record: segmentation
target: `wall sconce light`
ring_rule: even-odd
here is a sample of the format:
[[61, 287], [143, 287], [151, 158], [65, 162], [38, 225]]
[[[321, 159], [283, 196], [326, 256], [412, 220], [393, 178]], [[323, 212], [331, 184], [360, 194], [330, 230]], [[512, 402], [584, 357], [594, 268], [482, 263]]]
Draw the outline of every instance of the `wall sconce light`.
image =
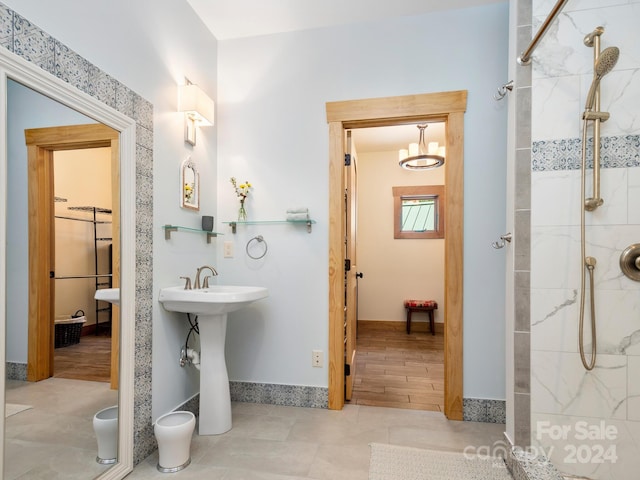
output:
[[178, 111], [185, 113], [185, 141], [192, 145], [196, 145], [196, 126], [212, 126], [214, 123], [214, 101], [209, 98], [197, 85], [187, 82], [187, 84], [179, 86], [178, 107]]

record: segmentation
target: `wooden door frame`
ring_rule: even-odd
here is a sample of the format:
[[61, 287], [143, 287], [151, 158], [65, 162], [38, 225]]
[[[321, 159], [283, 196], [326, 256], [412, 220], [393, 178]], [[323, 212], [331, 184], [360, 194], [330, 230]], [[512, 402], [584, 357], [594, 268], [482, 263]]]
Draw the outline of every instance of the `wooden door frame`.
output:
[[345, 340], [345, 347], [346, 351], [345, 362], [349, 367], [350, 374], [345, 377], [345, 400], [352, 400], [353, 386], [356, 373], [356, 366], [355, 361], [356, 357], [357, 317], [357, 274], [358, 262], [356, 245], [357, 217], [357, 159], [353, 147], [354, 143], [351, 137], [351, 132], [346, 131], [348, 153], [351, 157], [350, 165], [343, 167], [343, 175], [346, 181], [345, 196], [345, 255], [350, 261], [350, 271], [346, 272], [345, 296], [346, 306], [345, 328], [347, 332]]
[[329, 126], [329, 286], [328, 405], [330, 409], [342, 409], [344, 405], [344, 337], [343, 333], [344, 265], [342, 254], [345, 221], [343, 204], [344, 182], [343, 174], [344, 156], [344, 133], [346, 129], [414, 123], [427, 120], [446, 122], [446, 145], [447, 159], [445, 165], [445, 221], [447, 228], [445, 239], [445, 300], [444, 351], [445, 359], [444, 400], [445, 415], [448, 419], [463, 420], [463, 205], [463, 172], [464, 112], [466, 111], [467, 91], [447, 92], [335, 102], [328, 102], [325, 107]]
[[[112, 216], [113, 260], [112, 285], [118, 288], [120, 273], [120, 203], [119, 132], [102, 124], [89, 124], [24, 130], [27, 149], [28, 175], [29, 279], [28, 340], [27, 381], [38, 381], [51, 377], [53, 373], [54, 333], [52, 318], [54, 314], [54, 291], [49, 271], [55, 271], [54, 258], [54, 225], [53, 156], [55, 151], [111, 147]], [[112, 322], [111, 388], [118, 388], [119, 314], [117, 306], [113, 304]]]

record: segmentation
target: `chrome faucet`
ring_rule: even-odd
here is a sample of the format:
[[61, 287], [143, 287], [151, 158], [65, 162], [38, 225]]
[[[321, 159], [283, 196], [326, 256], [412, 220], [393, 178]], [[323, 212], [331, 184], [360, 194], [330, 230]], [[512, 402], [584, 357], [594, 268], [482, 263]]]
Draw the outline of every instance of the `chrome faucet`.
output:
[[[217, 276], [218, 272], [213, 267], [204, 265], [206, 266], [198, 267], [195, 279], [195, 284], [194, 289], [201, 289], [200, 275], [203, 270], [209, 269], [212, 273], [213, 276]], [[209, 286], [208, 282], [209, 276], [206, 276], [202, 285], [202, 288], [208, 288]]]

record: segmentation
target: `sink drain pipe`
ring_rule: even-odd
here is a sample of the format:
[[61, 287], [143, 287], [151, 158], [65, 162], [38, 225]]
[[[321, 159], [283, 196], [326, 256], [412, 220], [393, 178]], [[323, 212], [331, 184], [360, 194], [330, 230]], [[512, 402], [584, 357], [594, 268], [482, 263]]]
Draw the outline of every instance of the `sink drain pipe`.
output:
[[180, 366], [183, 367], [187, 364], [191, 364], [198, 370], [200, 370], [200, 353], [197, 351], [189, 347], [189, 338], [194, 331], [198, 335], [199, 333], [197, 318], [197, 315], [192, 322], [191, 317], [187, 312], [187, 317], [191, 327], [187, 335], [186, 339], [185, 344], [181, 349], [179, 361]]

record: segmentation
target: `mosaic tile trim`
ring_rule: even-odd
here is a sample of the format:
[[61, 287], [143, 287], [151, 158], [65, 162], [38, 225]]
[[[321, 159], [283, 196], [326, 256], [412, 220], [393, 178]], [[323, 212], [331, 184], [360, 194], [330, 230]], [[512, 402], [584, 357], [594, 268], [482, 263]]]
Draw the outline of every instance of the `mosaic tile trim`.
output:
[[197, 416], [199, 416], [200, 399], [200, 395], [196, 394], [190, 399], [175, 409], [174, 411], [188, 411], [192, 413]]
[[[533, 142], [531, 164], [533, 171], [577, 170], [581, 168], [582, 142], [580, 138], [537, 141]], [[606, 168], [623, 168], [640, 166], [640, 135], [626, 135], [622, 136], [601, 137], [601, 167]], [[587, 168], [593, 168], [593, 138], [588, 138], [587, 143]]]
[[[144, 183], [146, 188], [136, 188], [136, 233], [135, 326], [134, 435], [134, 465], [139, 463], [157, 448], [153, 433], [151, 407], [152, 397], [151, 374], [152, 369], [151, 354], [152, 330], [151, 314], [152, 308], [152, 264], [149, 260], [153, 255], [152, 229], [149, 223], [153, 217], [152, 187], [153, 181], [153, 105], [142, 97], [24, 18], [0, 2], [0, 45], [12, 52], [121, 113], [136, 121], [136, 185]], [[20, 376], [20, 367], [7, 364], [7, 371]], [[24, 376], [26, 380], [26, 364]]]
[[9, 51], [13, 51], [13, 12], [1, 3], [0, 6], [0, 46], [8, 49]]
[[564, 478], [547, 458], [542, 455], [535, 455], [529, 452], [524, 451], [518, 447], [511, 449], [509, 454], [505, 460], [508, 468], [514, 480], [564, 480]]
[[25, 363], [6, 362], [6, 379], [11, 380], [27, 381], [27, 364]]
[[280, 405], [315, 408], [328, 408], [328, 388], [322, 387], [271, 384], [242, 382], [230, 382], [231, 400], [239, 402]]
[[506, 401], [502, 400], [467, 398], [463, 398], [463, 420], [487, 423], [506, 423]]

